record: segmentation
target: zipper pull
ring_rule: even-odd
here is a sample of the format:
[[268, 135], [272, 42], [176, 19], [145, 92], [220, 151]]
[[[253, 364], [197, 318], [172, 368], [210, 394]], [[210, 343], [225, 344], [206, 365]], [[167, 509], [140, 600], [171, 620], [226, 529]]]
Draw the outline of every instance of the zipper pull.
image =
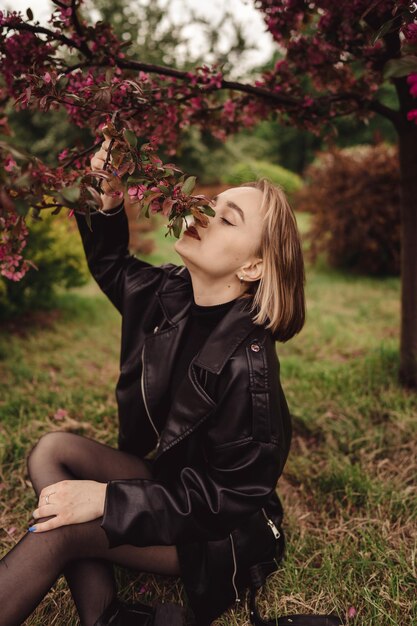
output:
[[281, 534], [278, 529], [273, 522], [267, 515], [263, 507], [262, 509], [263, 513], [266, 519], [268, 525], [271, 529], [274, 535], [275, 539], [278, 539], [281, 535]]

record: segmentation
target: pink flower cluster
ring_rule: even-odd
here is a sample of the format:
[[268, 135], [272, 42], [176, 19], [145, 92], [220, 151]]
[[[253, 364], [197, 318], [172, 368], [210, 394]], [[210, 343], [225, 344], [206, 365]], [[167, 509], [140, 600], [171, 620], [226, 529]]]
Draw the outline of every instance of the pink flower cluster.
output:
[[[410, 93], [413, 97], [417, 97], [417, 73], [413, 73], [407, 76], [407, 82], [410, 87]], [[407, 113], [407, 120], [417, 124], [417, 109], [413, 109]]]
[[140, 184], [138, 185], [132, 186], [128, 188], [128, 192], [129, 198], [133, 201], [138, 201], [142, 200], [144, 196], [144, 192], [145, 192], [147, 188], [144, 184]]
[[30, 265], [35, 266], [31, 261], [24, 260], [21, 253], [27, 242], [28, 230], [23, 217], [0, 208], [0, 274], [9, 279], [15, 281], [20, 281], [29, 269]]
[[217, 89], [221, 88], [223, 79], [223, 75], [221, 71], [216, 71], [216, 67], [211, 67], [204, 65], [196, 68], [196, 73], [188, 72], [187, 74], [190, 80], [190, 85], [194, 86], [198, 85], [207, 89]]
[[408, 43], [417, 43], [417, 24], [415, 23], [411, 23], [403, 26], [402, 31]]

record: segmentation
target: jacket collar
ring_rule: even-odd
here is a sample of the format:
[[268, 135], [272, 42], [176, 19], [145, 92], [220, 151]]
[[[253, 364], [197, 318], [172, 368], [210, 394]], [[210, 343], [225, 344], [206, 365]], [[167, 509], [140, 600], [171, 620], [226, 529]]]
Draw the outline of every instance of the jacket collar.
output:
[[[225, 364], [239, 344], [248, 336], [250, 332], [256, 329], [260, 331], [260, 326], [253, 323], [250, 311], [252, 298], [237, 300], [220, 321], [211, 334], [209, 340], [204, 343], [194, 363], [198, 366], [206, 369], [215, 374], [220, 374]], [[182, 266], [178, 271], [177, 265], [173, 273], [176, 280], [165, 282], [165, 288], [156, 294], [169, 323], [174, 326], [189, 313], [193, 293], [190, 273], [186, 267]]]

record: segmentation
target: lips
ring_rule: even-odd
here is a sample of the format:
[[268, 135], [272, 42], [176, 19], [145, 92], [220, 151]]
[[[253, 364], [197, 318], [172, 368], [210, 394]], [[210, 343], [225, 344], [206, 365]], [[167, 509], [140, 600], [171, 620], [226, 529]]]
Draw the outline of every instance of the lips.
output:
[[201, 240], [197, 230], [196, 230], [195, 226], [191, 225], [187, 227], [187, 228], [184, 232], [184, 234], [190, 236], [199, 240]]

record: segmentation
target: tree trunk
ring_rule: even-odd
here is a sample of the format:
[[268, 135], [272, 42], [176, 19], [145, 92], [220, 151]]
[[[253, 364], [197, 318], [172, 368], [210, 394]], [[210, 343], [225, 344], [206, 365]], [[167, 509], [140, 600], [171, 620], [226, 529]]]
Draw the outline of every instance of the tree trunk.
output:
[[407, 387], [417, 388], [417, 125], [409, 122], [399, 128], [399, 157], [401, 173], [401, 256], [401, 326], [399, 379], [401, 384]]

